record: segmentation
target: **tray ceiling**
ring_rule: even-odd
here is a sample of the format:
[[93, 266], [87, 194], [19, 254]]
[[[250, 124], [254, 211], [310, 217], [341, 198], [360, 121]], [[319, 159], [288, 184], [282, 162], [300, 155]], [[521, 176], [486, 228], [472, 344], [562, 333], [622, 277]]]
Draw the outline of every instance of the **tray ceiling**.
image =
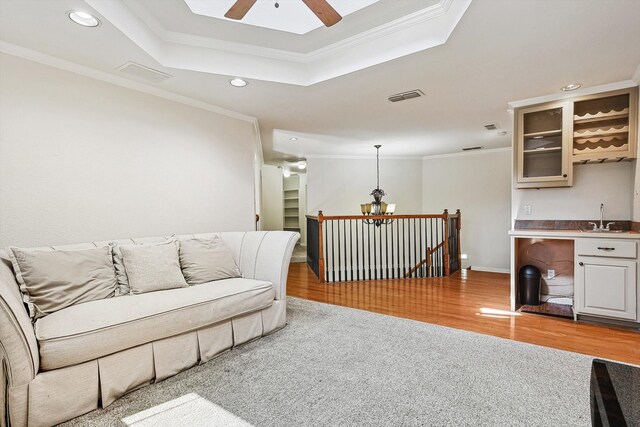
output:
[[[182, 0], [167, 0], [160, 9], [147, 1], [118, 1], [84, 0], [93, 8], [148, 54], [165, 67], [305, 86], [311, 85], [437, 46], [445, 43], [472, 0], [409, 1], [401, 8], [403, 15], [398, 17], [384, 13], [391, 4], [390, 0], [380, 0], [353, 13], [331, 28], [320, 27], [303, 35], [256, 27], [240, 42], [231, 35], [251, 28], [242, 22], [193, 14]], [[163, 22], [164, 16], [156, 16], [156, 10], [174, 8], [176, 12], [171, 21], [172, 30]], [[293, 43], [298, 49], [288, 48], [291, 41], [309, 38], [311, 43]], [[205, 6], [211, 2], [189, 0], [189, 5]], [[219, 27], [214, 34], [202, 26]], [[334, 38], [317, 38], [330, 32]], [[387, 21], [381, 22], [382, 14]]]

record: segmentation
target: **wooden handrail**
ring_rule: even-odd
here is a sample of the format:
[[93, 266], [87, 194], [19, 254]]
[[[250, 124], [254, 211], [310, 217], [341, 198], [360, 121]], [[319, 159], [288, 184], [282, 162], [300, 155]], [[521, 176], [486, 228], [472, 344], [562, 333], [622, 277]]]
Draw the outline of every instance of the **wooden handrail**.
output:
[[439, 249], [445, 244], [445, 240], [435, 247], [426, 249], [427, 252], [426, 257], [413, 267], [409, 272], [405, 274], [404, 278], [409, 278], [421, 267], [426, 263], [428, 268], [432, 267], [431, 266], [431, 255]]
[[438, 219], [444, 219], [446, 218], [444, 214], [419, 214], [387, 215], [365, 215], [362, 214], [358, 215], [323, 215], [323, 220], [350, 220], [373, 219], [371, 220], [380, 219], [412, 219], [423, 218], [427, 219], [431, 218]]

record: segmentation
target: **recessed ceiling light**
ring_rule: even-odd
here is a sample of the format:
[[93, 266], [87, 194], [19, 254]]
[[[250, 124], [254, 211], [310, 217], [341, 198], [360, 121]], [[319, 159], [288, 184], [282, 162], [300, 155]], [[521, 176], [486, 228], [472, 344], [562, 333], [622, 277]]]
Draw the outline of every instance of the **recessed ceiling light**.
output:
[[561, 88], [563, 92], [564, 91], [570, 91], [578, 89], [583, 85], [580, 83], [571, 83]]
[[291, 136], [290, 141], [296, 141], [299, 139], [296, 137], [292, 137]]
[[289, 169], [285, 168], [283, 168], [283, 175], [286, 179], [287, 178], [291, 176], [291, 173]]
[[298, 168], [302, 170], [306, 169], [306, 162], [301, 161], [297, 163], [298, 167]]
[[100, 25], [100, 20], [94, 16], [86, 12], [80, 11], [70, 11], [66, 14], [72, 21], [80, 25], [87, 27], [96, 27]]
[[235, 78], [230, 80], [230, 84], [235, 87], [243, 87], [247, 86], [248, 83], [244, 80], [240, 78]]

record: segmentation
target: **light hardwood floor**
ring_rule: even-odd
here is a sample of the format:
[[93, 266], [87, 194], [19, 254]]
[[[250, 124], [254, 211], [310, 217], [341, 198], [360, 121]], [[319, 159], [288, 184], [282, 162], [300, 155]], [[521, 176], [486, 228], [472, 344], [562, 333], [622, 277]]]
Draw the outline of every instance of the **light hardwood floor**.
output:
[[322, 284], [304, 262], [290, 265], [287, 288], [289, 296], [396, 316], [514, 340], [626, 362], [640, 365], [640, 331], [527, 313], [510, 313], [509, 308], [509, 275], [464, 270], [448, 278], [367, 281], [330, 284]]

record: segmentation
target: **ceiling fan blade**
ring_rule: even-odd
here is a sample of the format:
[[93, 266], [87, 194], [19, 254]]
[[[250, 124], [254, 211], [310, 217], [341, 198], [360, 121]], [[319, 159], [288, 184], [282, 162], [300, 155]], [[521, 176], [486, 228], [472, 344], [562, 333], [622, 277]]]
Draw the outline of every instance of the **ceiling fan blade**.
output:
[[330, 27], [338, 22], [342, 19], [341, 15], [325, 0], [302, 0], [307, 6], [324, 24], [326, 27]]
[[237, 0], [228, 11], [223, 15], [227, 18], [237, 20], [241, 20], [256, 2], [258, 0]]

